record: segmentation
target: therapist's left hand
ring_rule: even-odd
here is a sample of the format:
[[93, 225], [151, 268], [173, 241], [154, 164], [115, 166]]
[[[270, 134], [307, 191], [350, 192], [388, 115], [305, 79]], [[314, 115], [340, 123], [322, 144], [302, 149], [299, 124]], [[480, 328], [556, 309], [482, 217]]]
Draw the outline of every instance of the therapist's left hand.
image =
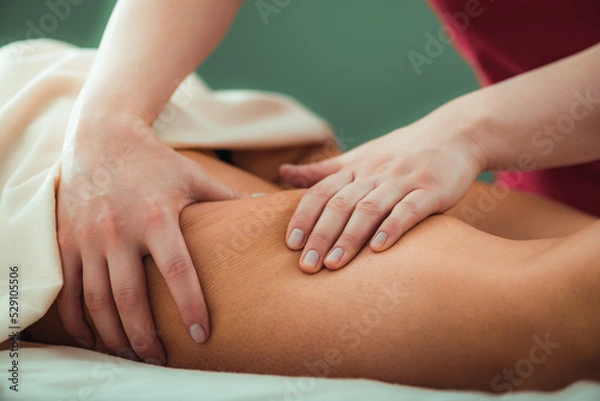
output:
[[411, 125], [369, 142], [337, 157], [313, 164], [281, 166], [280, 174], [289, 183], [297, 187], [311, 187], [303, 197], [289, 223], [286, 234], [286, 243], [291, 250], [303, 250], [300, 259], [300, 268], [307, 273], [318, 272], [323, 265], [330, 269], [339, 269], [352, 260], [371, 237], [370, 247], [374, 251], [383, 251], [394, 245], [403, 234], [429, 215], [446, 211], [461, 200], [485, 165], [478, 147], [465, 135], [459, 135], [451, 131], [453, 125], [431, 118], [426, 118]]

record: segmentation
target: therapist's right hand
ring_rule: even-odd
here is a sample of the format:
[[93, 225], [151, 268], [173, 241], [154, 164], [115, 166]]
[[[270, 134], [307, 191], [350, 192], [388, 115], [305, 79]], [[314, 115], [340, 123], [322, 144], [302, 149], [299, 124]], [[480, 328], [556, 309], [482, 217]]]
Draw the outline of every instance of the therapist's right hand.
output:
[[199, 165], [174, 151], [159, 140], [149, 125], [137, 116], [123, 113], [86, 117], [74, 110], [65, 140], [57, 198], [57, 231], [64, 278], [64, 284], [57, 300], [58, 310], [64, 327], [83, 347], [92, 348], [94, 337], [84, 317], [83, 299], [99, 335], [106, 346], [118, 355], [131, 359], [139, 358], [149, 363], [165, 365], [166, 361], [165, 351], [157, 335], [147, 294], [145, 273], [142, 258], [146, 255], [152, 255], [171, 292], [183, 322], [196, 343], [203, 343], [209, 336], [209, 316], [198, 278], [179, 227], [179, 215], [184, 207], [194, 202], [233, 199], [238, 197], [237, 191], [212, 177]]

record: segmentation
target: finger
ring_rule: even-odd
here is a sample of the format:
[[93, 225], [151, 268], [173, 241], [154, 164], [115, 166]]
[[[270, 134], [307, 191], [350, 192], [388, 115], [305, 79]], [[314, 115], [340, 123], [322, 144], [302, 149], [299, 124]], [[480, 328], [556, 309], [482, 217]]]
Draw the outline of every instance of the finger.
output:
[[241, 195], [237, 189], [213, 177], [196, 164], [190, 161], [193, 166], [190, 171], [189, 180], [190, 178], [189, 186], [190, 196], [193, 201], [206, 201], [229, 200], [238, 199]]
[[439, 211], [440, 204], [439, 197], [423, 189], [416, 189], [404, 197], [392, 210], [389, 216], [384, 220], [371, 241], [370, 246], [373, 251], [383, 251], [387, 249], [397, 242], [400, 237], [418, 223], [430, 215]]
[[197, 343], [203, 343], [209, 336], [209, 316], [197, 274], [188, 251], [179, 226], [176, 221], [166, 222], [161, 227], [157, 226], [155, 230], [149, 230], [149, 237], [146, 239], [149, 251], [169, 288], [184, 324], [187, 328], [193, 340]]
[[[310, 273], [316, 272], [321, 268], [323, 259], [332, 248], [332, 246], [344, 229], [358, 202], [373, 189], [373, 185], [362, 182], [359, 183], [355, 182], [344, 187], [330, 199], [309, 236], [300, 259], [300, 266], [303, 271]], [[361, 246], [368, 240], [366, 238]]]
[[333, 195], [337, 193], [340, 189], [352, 182], [352, 175], [349, 173], [340, 173], [329, 176], [308, 190], [302, 198], [288, 225], [286, 235], [286, 242], [289, 248], [293, 250], [297, 250], [301, 249], [317, 221], [327, 203]]
[[280, 174], [289, 184], [299, 188], [304, 188], [312, 186], [326, 177], [339, 171], [342, 167], [342, 163], [338, 157], [333, 158], [318, 162], [303, 165], [283, 164], [280, 168]]
[[369, 193], [357, 203], [351, 216], [342, 233], [330, 252], [324, 262], [325, 266], [330, 269], [338, 269], [344, 266], [352, 260], [373, 234], [378, 225], [387, 217], [393, 208], [404, 195], [403, 191], [387, 185], [381, 185]]
[[92, 332], [84, 317], [82, 301], [82, 292], [83, 284], [82, 269], [80, 257], [76, 252], [71, 252], [63, 251], [65, 247], [60, 247], [60, 252], [63, 269], [63, 286], [57, 298], [57, 309], [63, 326], [68, 333], [75, 338], [78, 344], [85, 348], [91, 349], [94, 344], [94, 337]]
[[146, 279], [141, 257], [139, 253], [120, 250], [118, 254], [109, 255], [108, 260], [110, 280], [115, 303], [124, 329], [134, 352], [144, 361], [155, 365], [165, 365], [166, 358], [163, 346], [159, 340], [151, 311], [146, 286]]
[[124, 331], [116, 308], [114, 303], [110, 285], [108, 270], [106, 261], [103, 257], [83, 257], [83, 275], [84, 297], [85, 303], [99, 335], [106, 347], [122, 357], [132, 360], [138, 360], [130, 346]]

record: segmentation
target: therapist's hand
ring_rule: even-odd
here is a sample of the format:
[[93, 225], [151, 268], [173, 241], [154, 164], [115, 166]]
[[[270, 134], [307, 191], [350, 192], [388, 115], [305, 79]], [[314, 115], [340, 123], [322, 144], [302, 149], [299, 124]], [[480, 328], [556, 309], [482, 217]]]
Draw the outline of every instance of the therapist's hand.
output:
[[92, 119], [72, 117], [64, 147], [57, 201], [58, 238], [65, 282], [56, 303], [65, 329], [83, 346], [90, 347], [94, 344], [94, 337], [84, 318], [82, 303], [83, 299], [98, 332], [106, 346], [119, 355], [132, 359], [140, 358], [148, 363], [162, 364], [166, 362], [165, 350], [158, 338], [150, 307], [142, 258], [146, 255], [152, 255], [172, 294], [183, 322], [196, 342], [204, 342], [209, 336], [209, 317], [198, 278], [179, 227], [179, 215], [184, 207], [195, 202], [238, 198], [236, 190], [211, 177], [199, 165], [179, 154], [158, 140], [151, 128], [141, 118], [126, 114], [112, 114]]
[[330, 269], [339, 269], [351, 261], [369, 239], [372, 251], [384, 251], [393, 245], [407, 231], [429, 215], [443, 212], [455, 205], [464, 196], [484, 165], [478, 148], [465, 136], [458, 135], [451, 131], [461, 123], [452, 124], [442, 119], [427, 118], [365, 144], [337, 157], [316, 163], [304, 165], [283, 165], [280, 169], [281, 176], [289, 183], [297, 187], [311, 187], [303, 197], [289, 223], [286, 234], [286, 243], [291, 250], [303, 250], [300, 257], [300, 268], [307, 273], [317, 272], [323, 265]]

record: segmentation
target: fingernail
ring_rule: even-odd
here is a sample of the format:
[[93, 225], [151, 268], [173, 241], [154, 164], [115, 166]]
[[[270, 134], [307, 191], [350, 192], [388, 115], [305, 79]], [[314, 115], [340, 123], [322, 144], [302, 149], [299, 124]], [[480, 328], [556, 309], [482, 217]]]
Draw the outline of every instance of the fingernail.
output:
[[258, 197], [266, 195], [266, 193], [253, 193], [252, 192], [251, 197]]
[[92, 348], [91, 344], [83, 338], [77, 337], [75, 339], [78, 344], [84, 348], [88, 349]]
[[136, 361], [137, 361], [137, 357], [133, 350], [129, 348], [121, 348], [117, 353], [118, 356], [129, 360]]
[[288, 239], [288, 245], [291, 247], [300, 247], [304, 238], [304, 233], [301, 229], [297, 228], [294, 228], [290, 235]]
[[340, 247], [336, 247], [332, 252], [330, 252], [326, 259], [326, 262], [336, 263], [340, 261], [344, 254], [344, 250]]
[[194, 341], [199, 344], [204, 342], [206, 339], [206, 333], [202, 326], [199, 324], [193, 324], [189, 329], [190, 334]]
[[371, 245], [378, 248], [383, 246], [387, 240], [388, 239], [388, 235], [384, 232], [379, 232], [375, 237], [372, 242]]
[[150, 364], [158, 366], [164, 366], [164, 363], [159, 359], [154, 357], [150, 357], [150, 358], [145, 359], [144, 362]]
[[318, 252], [314, 250], [310, 250], [305, 256], [303, 260], [303, 262], [306, 266], [310, 267], [314, 267], [317, 265], [319, 258], [319, 254]]

